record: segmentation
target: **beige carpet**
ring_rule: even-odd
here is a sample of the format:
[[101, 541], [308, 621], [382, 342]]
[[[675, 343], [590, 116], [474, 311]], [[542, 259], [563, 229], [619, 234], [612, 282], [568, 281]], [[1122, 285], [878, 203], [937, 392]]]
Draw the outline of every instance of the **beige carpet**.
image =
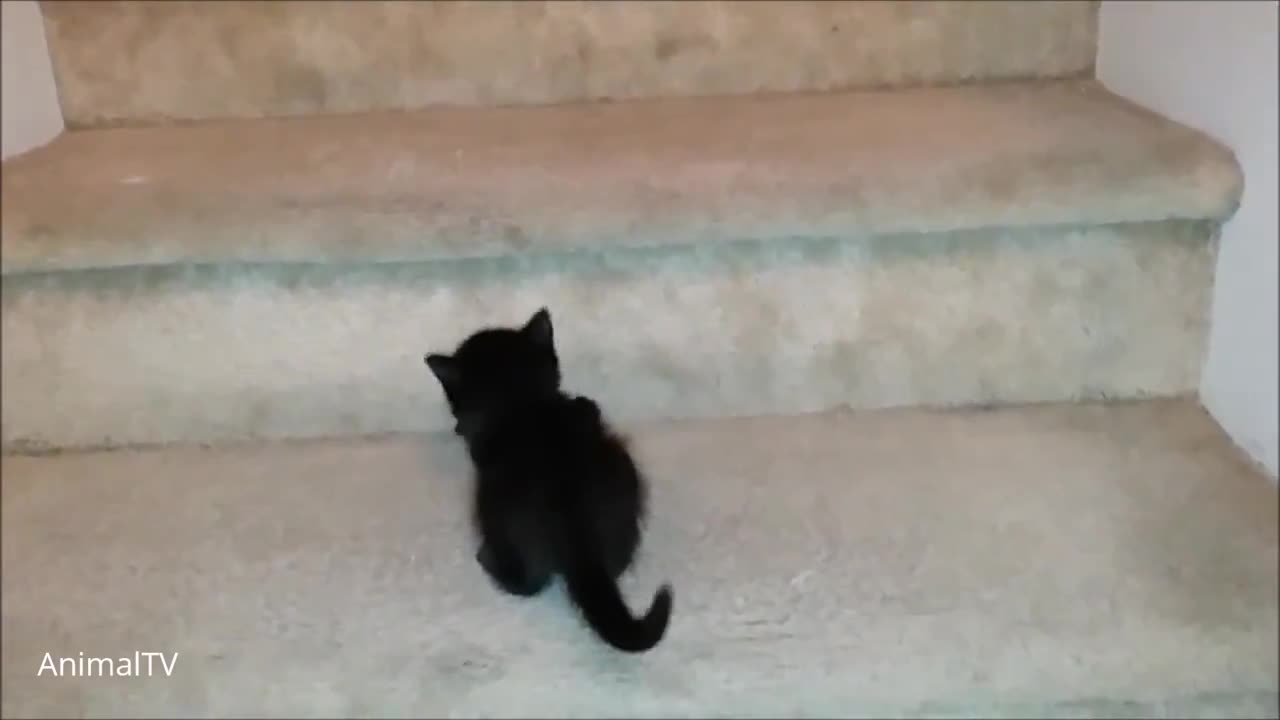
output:
[[[415, 437], [3, 459], [3, 710], [6, 717], [619, 716], [1275, 716], [1277, 711], [1277, 489], [1244, 463], [1207, 416], [1190, 402], [1164, 401], [1114, 406], [1049, 406], [984, 412], [893, 412], [663, 424], [634, 429], [635, 443], [654, 483], [654, 515], [642, 563], [626, 588], [634, 605], [649, 597], [660, 580], [673, 580], [677, 599], [668, 638], [649, 656], [623, 658], [603, 648], [567, 608], [558, 588], [528, 603], [497, 594], [474, 565], [464, 509], [468, 465], [451, 437]], [[179, 654], [171, 676], [127, 678], [36, 677], [44, 657], [131, 656], [137, 650]]]
[[1068, 76], [1087, 72], [1095, 61], [1098, 2], [939, 2], [908, 0], [807, 0], [667, 2], [554, 1], [408, 2], [387, 1], [335, 2], [146, 3], [97, 1], [42, 3], [64, 113], [72, 126], [233, 116], [248, 117], [411, 109], [432, 105], [499, 105], [664, 96], [710, 95]]
[[629, 247], [712, 246], [733, 241], [864, 237], [883, 234], [1225, 219], [1235, 210], [1244, 181], [1231, 151], [1199, 132], [1138, 108], [1089, 80], [886, 91], [663, 100], [547, 107], [493, 107], [69, 132], [44, 148], [3, 163], [2, 267], [5, 275], [41, 271], [203, 263], [280, 262], [341, 264], [504, 256]]
[[1214, 253], [1203, 225], [1174, 222], [1073, 231], [1038, 230], [725, 246], [717, 253], [681, 249], [365, 266], [209, 266], [4, 277], [0, 327], [4, 400], [0, 428], [6, 448], [110, 446], [142, 442], [212, 442], [450, 429], [441, 393], [421, 361], [424, 351], [451, 347], [482, 324], [522, 322], [544, 303], [552, 309], [566, 375], [575, 392], [588, 392], [627, 421], [774, 414], [907, 405], [995, 404], [1181, 393], [1197, 388], [1206, 332]]
[[568, 376], [627, 420], [781, 414], [832, 409], [1149, 397], [1193, 391], [1199, 381], [1218, 224], [1232, 213], [1241, 191], [1240, 168], [1227, 149], [1200, 133], [1120, 101], [1090, 80], [850, 93], [778, 95], [528, 108], [481, 108], [75, 132], [3, 166], [3, 322], [4, 448], [13, 449], [432, 431], [446, 427], [438, 394], [424, 381], [420, 354], [491, 322], [511, 322], [546, 304], [558, 318]]

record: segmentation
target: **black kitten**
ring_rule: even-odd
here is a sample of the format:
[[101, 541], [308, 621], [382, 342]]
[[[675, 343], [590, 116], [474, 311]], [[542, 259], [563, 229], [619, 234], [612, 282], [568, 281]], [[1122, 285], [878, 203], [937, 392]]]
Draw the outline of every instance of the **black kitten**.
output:
[[542, 308], [521, 328], [484, 328], [466, 339], [452, 356], [431, 353], [424, 359], [441, 385], [456, 422], [455, 432], [464, 439], [476, 470], [474, 518], [482, 543], [476, 559], [496, 584], [508, 592], [525, 598], [540, 593], [557, 573], [564, 577], [569, 595], [598, 634], [616, 649], [643, 653], [662, 639], [671, 613], [672, 595], [670, 585], [661, 586], [644, 618], [634, 619], [621, 595], [616, 581], [630, 565], [639, 545], [646, 500], [644, 481], [621, 439], [610, 430], [593, 400], [563, 394], [550, 314]]

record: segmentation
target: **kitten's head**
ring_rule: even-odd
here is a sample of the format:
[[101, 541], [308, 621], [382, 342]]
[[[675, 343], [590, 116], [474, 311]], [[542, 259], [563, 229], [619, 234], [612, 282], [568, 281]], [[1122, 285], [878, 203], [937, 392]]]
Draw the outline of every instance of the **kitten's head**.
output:
[[505, 408], [527, 400], [555, 393], [560, 385], [559, 363], [554, 347], [552, 321], [548, 310], [544, 308], [536, 312], [522, 328], [496, 327], [482, 329], [464, 340], [452, 355], [428, 354], [424, 360], [440, 384], [456, 422], [455, 432], [467, 438], [484, 426], [488, 419]]

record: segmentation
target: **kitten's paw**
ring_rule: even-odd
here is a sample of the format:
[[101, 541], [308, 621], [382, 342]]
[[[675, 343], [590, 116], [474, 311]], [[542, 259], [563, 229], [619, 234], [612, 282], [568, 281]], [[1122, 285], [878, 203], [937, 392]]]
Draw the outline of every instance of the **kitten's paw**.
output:
[[513, 564], [502, 563], [486, 542], [477, 551], [476, 560], [493, 582], [501, 589], [510, 594], [521, 597], [531, 597], [536, 595], [546, 588], [550, 581], [550, 577], [531, 577]]
[[499, 586], [506, 592], [517, 597], [528, 598], [536, 596], [542, 592], [549, 584], [550, 578], [536, 579], [523, 578], [515, 582], [499, 583]]

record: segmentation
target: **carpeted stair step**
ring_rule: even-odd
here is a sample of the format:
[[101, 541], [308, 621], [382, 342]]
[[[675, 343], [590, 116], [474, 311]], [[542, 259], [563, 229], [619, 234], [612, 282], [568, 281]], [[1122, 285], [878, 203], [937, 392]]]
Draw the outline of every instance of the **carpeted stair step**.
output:
[[782, 2], [543, 2], [539, 1], [429, 2], [95, 2], [42, 3], [62, 107], [71, 127], [237, 117], [288, 116], [416, 109], [445, 105], [500, 105], [845, 89], [1080, 76], [1092, 70], [1096, 50], [1098, 2], [959, 2], [786, 0]]
[[419, 113], [241, 121], [75, 132], [3, 166], [3, 439], [7, 450], [423, 431], [447, 427], [441, 397], [421, 360], [425, 351], [448, 347], [481, 324], [521, 321], [540, 305], [552, 309], [569, 385], [594, 395], [622, 420], [732, 416], [907, 405], [989, 404], [1182, 394], [1198, 384], [1217, 227], [1235, 210], [1241, 175], [1232, 154], [1203, 135], [1134, 107], [1087, 80], [956, 88], [674, 100], [531, 108], [445, 109]]
[[[469, 468], [459, 441], [445, 435], [3, 458], [3, 715], [7, 717], [1277, 717], [1277, 489], [1247, 463], [1194, 401], [1163, 400], [1121, 404], [1042, 406], [981, 412], [909, 410], [629, 425], [636, 452], [651, 476], [653, 514], [639, 565], [623, 585], [630, 604], [640, 608], [665, 579], [674, 582], [675, 605], [667, 636], [649, 655], [620, 657], [589, 634], [556, 586], [527, 602], [499, 594], [476, 566], [466, 507]], [[179, 653], [171, 676], [114, 678], [38, 675], [45, 659], [133, 656], [133, 652]]]

